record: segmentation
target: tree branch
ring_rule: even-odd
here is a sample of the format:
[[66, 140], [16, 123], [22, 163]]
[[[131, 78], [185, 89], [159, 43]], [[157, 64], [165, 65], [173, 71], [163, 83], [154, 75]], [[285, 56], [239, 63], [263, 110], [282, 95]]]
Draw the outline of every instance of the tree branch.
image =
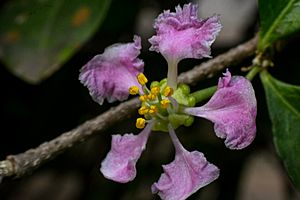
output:
[[255, 37], [248, 41], [235, 47], [224, 53], [219, 55], [215, 58], [211, 59], [206, 62], [196, 66], [193, 69], [183, 73], [178, 77], [178, 81], [183, 83], [190, 84], [194, 84], [201, 80], [202, 80], [206, 78], [210, 78], [226, 68], [239, 64], [240, 62], [254, 54], [255, 52], [258, 39], [258, 36], [255, 36]]
[[[91, 136], [103, 131], [126, 118], [130, 117], [140, 104], [138, 99], [134, 98], [108, 110], [93, 119], [89, 120], [72, 130], [62, 134], [56, 138], [48, 142], [45, 142], [36, 148], [27, 150], [28, 151], [15, 155], [8, 155], [5, 161], [0, 161], [0, 177], [13, 177], [18, 178], [33, 171], [47, 161], [53, 158], [60, 153], [85, 140]], [[240, 45], [200, 65], [194, 67], [193, 69], [181, 74], [179, 77], [179, 82], [190, 84], [194, 84], [200, 80], [213, 76], [218, 72], [230, 66], [235, 65], [247, 58], [253, 55], [256, 49], [257, 37], [256, 37]]]

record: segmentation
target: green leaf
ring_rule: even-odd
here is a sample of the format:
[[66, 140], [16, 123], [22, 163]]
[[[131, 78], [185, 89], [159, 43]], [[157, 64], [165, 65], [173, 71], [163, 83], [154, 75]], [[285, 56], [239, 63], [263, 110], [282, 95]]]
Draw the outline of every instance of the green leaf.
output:
[[298, 189], [300, 189], [300, 121], [300, 86], [296, 86], [284, 83], [274, 78], [266, 71], [261, 73], [261, 78], [266, 94], [267, 103], [270, 117], [271, 118], [273, 133], [274, 143], [278, 153], [284, 163], [287, 170], [291, 178]]
[[260, 38], [258, 46], [258, 49], [262, 51], [267, 47], [273, 42], [279, 39], [287, 36], [296, 32], [300, 30], [300, 0], [258, 0], [259, 7], [260, 21], [260, 30], [259, 34]]
[[74, 0], [70, 1], [64, 0], [13, 0], [6, 3], [0, 12], [0, 56], [10, 71], [19, 77], [31, 83], [38, 83], [52, 74], [66, 61], [70, 58], [83, 43], [96, 31], [103, 19], [109, 6], [110, 0], [91, 0], [87, 1], [79, 0]]

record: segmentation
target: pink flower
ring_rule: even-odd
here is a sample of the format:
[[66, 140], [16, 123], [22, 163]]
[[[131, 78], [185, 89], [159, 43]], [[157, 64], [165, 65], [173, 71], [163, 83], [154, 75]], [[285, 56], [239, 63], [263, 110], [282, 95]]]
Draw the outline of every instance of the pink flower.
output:
[[151, 132], [152, 124], [148, 124], [145, 128], [139, 135], [128, 134], [122, 135], [124, 136], [118, 135], [112, 135], [111, 149], [102, 163], [100, 170], [105, 177], [109, 179], [113, 180], [117, 182], [124, 183], [131, 181], [135, 178], [136, 174], [136, 168], [135, 166], [137, 161], [141, 155], [142, 152], [145, 148], [150, 132]]
[[211, 120], [214, 124], [214, 128], [217, 136], [225, 139], [226, 147], [233, 149], [240, 149], [249, 145], [254, 139], [256, 132], [256, 126], [255, 121], [257, 109], [255, 94], [251, 84], [246, 78], [239, 76], [232, 76], [228, 70], [224, 77], [219, 79], [218, 88], [214, 95], [203, 107], [185, 107], [193, 105], [188, 86], [183, 90], [181, 86], [177, 87], [177, 64], [181, 59], [210, 57], [210, 47], [221, 28], [218, 15], [203, 20], [197, 18], [197, 5], [187, 4], [182, 7], [176, 6], [176, 12], [165, 11], [156, 18], [154, 27], [158, 33], [148, 40], [152, 45], [150, 49], [159, 52], [166, 58], [168, 65], [167, 83], [163, 82], [153, 84], [149, 89], [146, 84], [148, 80], [142, 73], [144, 64], [138, 57], [141, 47], [141, 39], [135, 35], [133, 43], [113, 45], [105, 49], [104, 53], [96, 56], [82, 68], [79, 78], [82, 83], [87, 86], [93, 99], [101, 105], [105, 98], [109, 102], [128, 99], [130, 86], [137, 86], [130, 89], [132, 94], [140, 94], [141, 106], [138, 113], [145, 118], [138, 118], [136, 122], [136, 128], [145, 128], [139, 135], [128, 134], [112, 136], [111, 149], [101, 164], [100, 170], [104, 177], [117, 182], [124, 183], [134, 180], [136, 173], [136, 164], [145, 148], [152, 128], [156, 130], [168, 131], [175, 148], [175, 160], [163, 167], [164, 172], [156, 183], [152, 185], [152, 192], [157, 193], [164, 200], [184, 200], [201, 188], [218, 178], [219, 170], [216, 166], [208, 162], [202, 153], [198, 151], [189, 152], [182, 145], [177, 137], [173, 128], [182, 125], [186, 125], [185, 121], [193, 115]]
[[168, 62], [174, 63], [178, 63], [181, 59], [188, 58], [197, 58], [210, 57], [210, 47], [213, 42], [220, 31], [222, 26], [219, 21], [219, 16], [214, 16], [203, 20], [197, 18], [198, 5], [186, 4], [182, 8], [178, 5], [176, 8], [176, 12], [174, 13], [169, 10], [165, 11], [157, 17], [154, 26], [156, 30], [157, 34], [150, 38], [149, 41], [152, 45], [150, 49], [154, 51], [159, 52], [165, 57]]
[[169, 164], [163, 166], [164, 173], [161, 176], [158, 182], [153, 184], [151, 189], [153, 193], [157, 193], [162, 199], [167, 200], [183, 200], [187, 198], [201, 188], [207, 185], [219, 177], [219, 169], [214, 165], [209, 163], [206, 159], [203, 154], [197, 151], [190, 152], [185, 149], [181, 144], [176, 135], [170, 124], [169, 126], [169, 133], [176, 150], [175, 160]]
[[[169, 125], [169, 132], [176, 150], [175, 160], [170, 164], [163, 166], [165, 173], [162, 174], [158, 182], [152, 185], [152, 193], [158, 193], [161, 198], [165, 200], [183, 200], [201, 188], [215, 180], [219, 175], [219, 169], [215, 166], [207, 161], [202, 153], [197, 151], [189, 152], [182, 146], [175, 133], [171, 125]], [[114, 181], [122, 183], [126, 183], [133, 180], [136, 175], [136, 163], [145, 147], [154, 122], [150, 122], [140, 134], [136, 135], [131, 134], [119, 135], [113, 135], [112, 138], [111, 149], [102, 163], [100, 170], [105, 177]]]
[[115, 44], [106, 48], [103, 54], [97, 55], [84, 66], [82, 68], [80, 72], [79, 79], [81, 83], [88, 87], [90, 94], [96, 102], [97, 102], [101, 105], [106, 97], [109, 103], [117, 100], [122, 101], [128, 98], [129, 94], [129, 89], [132, 85], [140, 86], [137, 81], [136, 76], [143, 71], [144, 64], [143, 61], [136, 57], [140, 54], [141, 44], [141, 38], [135, 35], [133, 43], [119, 44]]
[[225, 138], [225, 145], [231, 149], [241, 149], [246, 147], [254, 140], [256, 133], [256, 124], [255, 120], [257, 111], [257, 105], [254, 91], [250, 81], [241, 76], [233, 76], [233, 78], [228, 70], [224, 75], [226, 76], [219, 79], [218, 89], [212, 97], [204, 106], [191, 108], [184, 108], [184, 113], [205, 118], [211, 120], [215, 124], [214, 127], [217, 136], [221, 138]]

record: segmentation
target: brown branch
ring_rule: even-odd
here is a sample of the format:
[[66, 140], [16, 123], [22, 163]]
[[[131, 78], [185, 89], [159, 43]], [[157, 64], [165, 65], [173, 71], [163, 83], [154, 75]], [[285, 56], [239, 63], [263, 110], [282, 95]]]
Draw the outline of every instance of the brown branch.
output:
[[49, 142], [42, 143], [41, 145], [34, 149], [30, 149], [25, 152], [20, 154], [7, 156], [6, 160], [0, 162], [0, 176], [9, 176], [20, 177], [25, 174], [30, 172], [39, 166], [46, 161], [53, 158], [58, 154], [68, 149], [76, 144], [85, 140], [92, 135], [113, 125], [119, 122], [125, 118], [130, 116], [139, 106], [139, 100], [135, 98], [110, 109], [102, 114], [93, 119], [87, 121], [82, 124], [76, 128], [57, 137]]
[[[21, 177], [26, 174], [31, 172], [40, 166], [45, 162], [53, 158], [60, 153], [85, 140], [89, 137], [105, 130], [115, 124], [129, 117], [139, 106], [139, 102], [137, 98], [135, 98], [112, 108], [93, 119], [87, 121], [71, 131], [64, 133], [49, 142], [42, 143], [41, 145], [34, 149], [30, 149], [23, 153], [7, 156], [6, 160], [0, 162], [0, 177]], [[218, 72], [230, 66], [235, 65], [248, 57], [252, 56], [256, 49], [257, 38], [255, 37], [247, 42], [236, 47], [198, 66], [196, 66], [190, 71], [183, 73], [179, 76], [179, 81], [188, 84], [194, 84], [198, 81], [214, 75]]]
[[200, 80], [213, 77], [217, 73], [227, 68], [238, 64], [245, 59], [249, 57], [255, 53], [257, 41], [258, 41], [258, 37], [256, 36], [250, 40], [236, 47], [231, 49], [225, 53], [221, 54], [214, 58], [206, 62], [194, 67], [193, 69], [183, 73], [179, 75], [178, 81], [183, 83], [190, 84], [194, 84], [198, 82]]

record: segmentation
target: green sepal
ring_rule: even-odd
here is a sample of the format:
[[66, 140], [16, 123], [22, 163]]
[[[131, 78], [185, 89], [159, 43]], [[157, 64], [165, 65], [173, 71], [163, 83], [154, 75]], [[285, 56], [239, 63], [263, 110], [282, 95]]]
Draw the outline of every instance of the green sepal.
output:
[[166, 77], [165, 79], [163, 79], [159, 82], [160, 84], [160, 86], [166, 86], [167, 81]]
[[175, 90], [173, 95], [172, 96], [178, 103], [182, 105], [191, 107], [195, 106], [196, 102], [196, 99], [192, 96], [190, 94], [190, 89], [188, 85], [184, 84], [179, 84], [177, 89]]
[[151, 89], [154, 87], [159, 86], [160, 87], [161, 86], [160, 82], [156, 81], [153, 81], [150, 86], [150, 90]]
[[[189, 126], [193, 123], [194, 119], [194, 117], [192, 116], [180, 113], [174, 113], [168, 114], [167, 110], [158, 106], [158, 111], [161, 115], [166, 117], [166, 120], [156, 117], [155, 118], [156, 123], [151, 130], [158, 131], [168, 132], [168, 125], [170, 122], [174, 129], [175, 129], [182, 125], [185, 126]], [[196, 99], [190, 93], [190, 88], [188, 85], [180, 83], [172, 96], [175, 99], [179, 105], [179, 107], [184, 106], [193, 107], [196, 103]], [[157, 86], [161, 87], [160, 88], [161, 94], [167, 85], [167, 79], [163, 79], [159, 82], [155, 81], [151, 83], [150, 88]], [[146, 114], [145, 117], [147, 119], [151, 119], [150, 115]], [[176, 111], [174, 107], [174, 112], [179, 112], [177, 111]]]
[[170, 114], [168, 117], [168, 121], [161, 120], [157, 119], [157, 123], [153, 126], [152, 130], [157, 131], [169, 132], [168, 131], [168, 124], [171, 123], [172, 127], [175, 129], [182, 125], [187, 126], [185, 127], [191, 126], [194, 120], [194, 117], [189, 115], [183, 114], [178, 114], [174, 113], [176, 114]]
[[[172, 96], [178, 103], [182, 105], [191, 107], [195, 106], [196, 102], [196, 101], [195, 97], [190, 94], [190, 88], [187, 84], [179, 83], [177, 88], [178, 89], [174, 90], [174, 94]], [[167, 85], [167, 79], [162, 79], [159, 83], [159, 85], [157, 81], [152, 82], [150, 87], [152, 88], [152, 87], [156, 86], [160, 86], [162, 92]]]

